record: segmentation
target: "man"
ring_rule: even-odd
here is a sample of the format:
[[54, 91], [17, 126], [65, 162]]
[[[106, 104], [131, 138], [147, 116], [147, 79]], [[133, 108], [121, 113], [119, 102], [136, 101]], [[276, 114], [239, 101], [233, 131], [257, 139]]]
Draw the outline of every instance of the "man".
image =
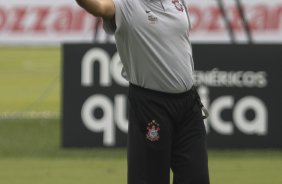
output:
[[193, 87], [192, 73], [193, 69], [192, 49], [189, 39], [190, 22], [185, 0], [178, 0], [77, 0], [78, 4], [92, 14], [104, 18], [104, 29], [115, 34], [117, 48], [124, 66], [123, 75], [130, 82], [128, 98], [129, 104], [128, 162], [128, 184], [170, 184], [170, 168], [173, 172], [173, 184], [209, 184], [207, 153], [206, 148], [206, 134], [202, 116], [200, 101]]

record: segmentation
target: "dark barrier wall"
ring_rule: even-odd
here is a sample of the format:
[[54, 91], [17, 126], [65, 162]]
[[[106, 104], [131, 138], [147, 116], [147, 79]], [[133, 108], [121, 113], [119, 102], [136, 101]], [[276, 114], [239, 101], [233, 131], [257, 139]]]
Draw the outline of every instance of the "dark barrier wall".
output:
[[[282, 148], [282, 124], [281, 120], [282, 84], [282, 45], [193, 45], [193, 51], [195, 63], [195, 71], [194, 80], [203, 102], [208, 108], [210, 112], [210, 118], [205, 122], [208, 136], [208, 146], [215, 148]], [[126, 146], [127, 120], [127, 82], [120, 76], [121, 64], [115, 45], [71, 44], [64, 44], [63, 49], [63, 88], [62, 143], [64, 147], [121, 147]]]

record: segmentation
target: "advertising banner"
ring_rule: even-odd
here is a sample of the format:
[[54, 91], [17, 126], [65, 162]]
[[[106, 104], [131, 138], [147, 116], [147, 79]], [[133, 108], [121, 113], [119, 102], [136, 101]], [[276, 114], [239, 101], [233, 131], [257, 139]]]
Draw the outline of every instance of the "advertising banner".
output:
[[[77, 5], [75, 0], [50, 0], [46, 1], [32, 0], [27, 1], [17, 0], [10, 0], [8, 1], [0, 0], [0, 45], [17, 45], [21, 44], [28, 45], [32, 44], [43, 45], [58, 45], [64, 42], [79, 42], [114, 43], [114, 37], [105, 33], [102, 27], [102, 20], [98, 18], [94, 17], [87, 13]], [[254, 43], [282, 43], [282, 0], [241, 0], [243, 5], [248, 23]], [[230, 43], [231, 39], [219, 7], [218, 1], [204, 0], [190, 0], [189, 8], [192, 24], [191, 40], [195, 43]], [[246, 36], [247, 34], [243, 28], [242, 20], [234, 0], [223, 0], [223, 4], [229, 21], [235, 36], [235, 41], [239, 43], [244, 43], [248, 41]]]
[[58, 45], [63, 41], [92, 41], [93, 30], [98, 22], [96, 18], [87, 13], [77, 5], [75, 0], [47, 0], [49, 1], [31, 0], [26, 1], [18, 0], [10, 0], [8, 1], [0, 0], [0, 44], [10, 44], [8, 45], [18, 44]]
[[[208, 136], [208, 146], [215, 148], [282, 148], [282, 125], [280, 115], [280, 105], [282, 101], [282, 86], [280, 80], [280, 73], [282, 57], [281, 53], [282, 45], [202, 45], [194, 44], [193, 50], [195, 65], [194, 81], [203, 102], [210, 112], [210, 116], [205, 123]], [[128, 83], [121, 76], [122, 65], [114, 44], [64, 44], [63, 49], [63, 105], [62, 124], [63, 130], [62, 143], [64, 147], [121, 147], [126, 146], [126, 137], [128, 129], [127, 112], [127, 100], [126, 96]]]

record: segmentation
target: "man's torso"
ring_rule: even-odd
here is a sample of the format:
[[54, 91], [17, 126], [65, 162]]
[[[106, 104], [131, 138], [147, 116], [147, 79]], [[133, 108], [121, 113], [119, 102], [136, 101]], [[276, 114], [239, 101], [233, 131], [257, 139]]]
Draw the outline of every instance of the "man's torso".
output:
[[174, 0], [114, 0], [116, 7], [116, 19], [117, 29], [115, 33], [117, 47], [127, 75], [129, 82], [145, 88], [171, 93], [178, 93], [189, 90], [193, 84], [192, 78], [193, 66], [192, 51], [189, 39], [189, 23], [184, 5], [180, 1]]

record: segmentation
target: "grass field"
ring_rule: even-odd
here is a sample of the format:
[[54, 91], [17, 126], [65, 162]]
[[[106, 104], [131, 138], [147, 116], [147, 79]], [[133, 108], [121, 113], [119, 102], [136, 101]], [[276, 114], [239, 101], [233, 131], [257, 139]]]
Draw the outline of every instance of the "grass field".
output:
[[0, 112], [29, 112], [33, 111], [40, 112], [46, 111], [51, 112], [59, 112], [60, 104], [60, 99], [59, 101], [60, 93], [60, 49], [56, 48], [0, 48], [0, 84], [1, 88], [0, 93]]
[[[0, 48], [0, 166], [0, 184], [126, 184], [126, 149], [65, 149], [61, 148], [61, 137], [60, 121], [58, 116], [60, 109], [60, 49], [56, 48]], [[210, 166], [210, 175], [212, 184], [282, 184], [282, 151], [276, 150], [209, 150]], [[12, 116], [18, 113], [26, 114], [30, 112], [52, 112], [55, 116], [44, 116], [35, 118], [34, 116]], [[11, 116], [7, 116], [10, 112]]]

